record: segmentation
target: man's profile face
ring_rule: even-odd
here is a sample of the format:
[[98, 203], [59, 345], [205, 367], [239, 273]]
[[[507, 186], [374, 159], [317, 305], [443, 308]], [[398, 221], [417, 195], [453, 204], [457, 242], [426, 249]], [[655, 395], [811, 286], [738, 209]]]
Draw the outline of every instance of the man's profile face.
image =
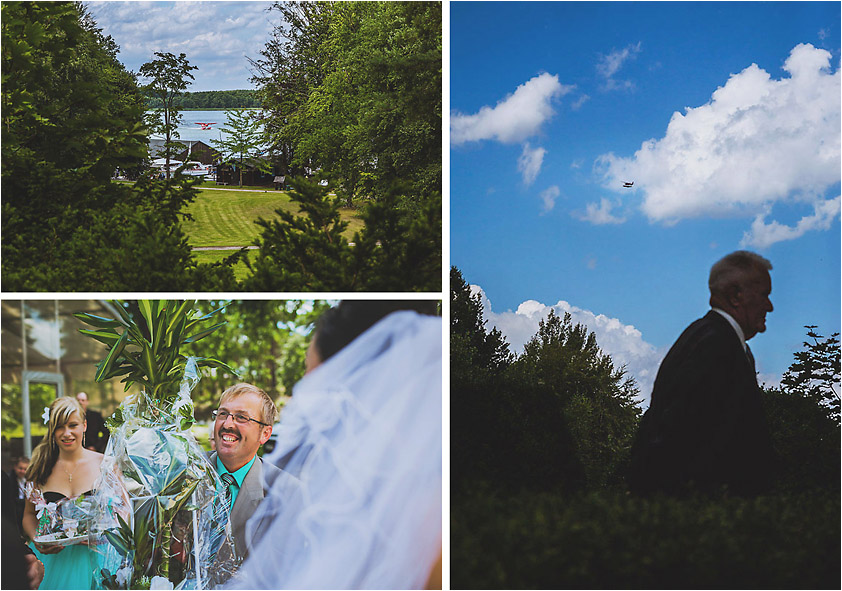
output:
[[76, 397], [78, 402], [79, 402], [83, 409], [83, 410], [87, 411], [88, 403], [88, 398], [86, 394], [84, 393], [79, 393]]
[[[244, 424], [237, 423], [232, 416], [226, 416], [224, 422], [221, 417], [217, 417], [214, 430], [215, 446], [219, 457], [226, 469], [233, 472], [248, 463], [257, 452], [258, 448], [268, 439], [272, 431], [272, 426], [264, 426], [251, 420]], [[249, 392], [235, 397], [228, 398], [221, 403], [218, 410], [233, 414], [239, 414], [247, 416], [258, 421], [263, 421], [262, 411], [263, 405], [262, 397], [257, 394]]]
[[771, 287], [771, 279], [768, 271], [755, 271], [751, 278], [744, 283], [737, 295], [739, 303], [738, 317], [735, 318], [745, 333], [746, 340], [752, 338], [755, 334], [765, 332], [766, 328], [766, 314], [774, 310], [770, 299]]

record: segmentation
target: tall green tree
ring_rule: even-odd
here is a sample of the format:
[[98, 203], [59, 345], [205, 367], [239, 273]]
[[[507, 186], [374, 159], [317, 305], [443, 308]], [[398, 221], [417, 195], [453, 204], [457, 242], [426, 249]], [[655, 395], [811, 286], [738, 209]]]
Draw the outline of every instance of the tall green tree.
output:
[[303, 174], [304, 167], [311, 165], [306, 159], [298, 156], [297, 145], [303, 134], [301, 127], [305, 114], [304, 108], [312, 88], [318, 87], [324, 78], [330, 55], [320, 49], [329, 35], [329, 21], [332, 5], [326, 2], [276, 2], [271, 7], [280, 13], [281, 24], [275, 27], [258, 59], [248, 58], [254, 73], [252, 82], [256, 84], [264, 115], [264, 127], [271, 152], [288, 174]]
[[239, 186], [242, 186], [243, 171], [245, 167], [253, 168], [266, 172], [272, 171], [271, 165], [266, 159], [261, 157], [264, 151], [264, 143], [259, 121], [252, 117], [250, 112], [244, 109], [233, 109], [226, 112], [226, 127], [222, 127], [221, 131], [225, 132], [225, 139], [211, 140], [212, 145], [217, 149], [223, 162], [229, 163], [236, 162], [239, 175]]
[[185, 54], [181, 53], [177, 56], [168, 52], [154, 52], [156, 58], [143, 64], [139, 70], [140, 76], [149, 80], [148, 84], [144, 88], [145, 92], [159, 99], [161, 107], [151, 113], [148, 121], [153, 132], [161, 133], [164, 137], [164, 155], [166, 167], [166, 178], [170, 179], [170, 161], [174, 154], [184, 149], [184, 145], [175, 141], [179, 136], [177, 129], [182, 118], [174, 101], [189, 85], [194, 78], [191, 71], [199, 68], [190, 65]]
[[513, 360], [508, 344], [497, 329], [486, 330], [480, 297], [471, 293], [470, 287], [456, 267], [450, 267], [450, 295], [451, 309], [450, 318], [451, 460], [454, 497], [474, 489], [477, 482], [484, 482], [495, 487], [503, 486], [511, 480], [507, 468], [515, 463], [511, 451], [511, 441], [507, 437], [511, 431], [508, 417], [509, 401], [507, 395], [506, 371]]
[[822, 488], [838, 488], [840, 483], [839, 381], [840, 377], [840, 346], [837, 332], [825, 338], [816, 331], [817, 326], [806, 326], [808, 340], [804, 341], [802, 350], [795, 353], [793, 362], [783, 376], [780, 385], [774, 387], [764, 386], [764, 406], [778, 460], [778, 483], [781, 488], [799, 490]]
[[[583, 467], [586, 485], [592, 489], [621, 482], [623, 466], [628, 455], [640, 412], [635, 399], [637, 388], [623, 368], [615, 368], [612, 359], [600, 350], [595, 335], [583, 325], [573, 323], [569, 313], [559, 317], [552, 310], [546, 319], [539, 322], [539, 330], [525, 346], [524, 351], [512, 367], [512, 376], [522, 384], [518, 412], [526, 424], [542, 421], [552, 415], [569, 430], [577, 458]], [[536, 413], [537, 408], [545, 408], [547, 413]]]

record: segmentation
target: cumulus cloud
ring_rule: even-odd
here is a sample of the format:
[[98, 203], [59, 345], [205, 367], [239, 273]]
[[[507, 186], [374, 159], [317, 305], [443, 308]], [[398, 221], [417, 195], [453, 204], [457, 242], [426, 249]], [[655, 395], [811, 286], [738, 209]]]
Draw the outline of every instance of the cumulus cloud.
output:
[[557, 76], [543, 73], [524, 83], [494, 107], [484, 106], [476, 114], [467, 115], [454, 111], [451, 115], [451, 144], [458, 145], [466, 142], [496, 139], [503, 143], [514, 143], [523, 141], [539, 132], [541, 127], [554, 113], [552, 106], [553, 100], [571, 91], [575, 87], [562, 85]]
[[599, 204], [593, 203], [588, 204], [584, 213], [573, 214], [583, 221], [589, 222], [595, 225], [617, 224], [621, 224], [626, 221], [626, 217], [617, 217], [611, 213], [616, 204], [605, 198], [602, 198]]
[[753, 247], [759, 249], [765, 249], [777, 242], [795, 239], [812, 230], [825, 230], [829, 229], [833, 221], [840, 212], [840, 203], [842, 197], [838, 196], [834, 199], [814, 203], [814, 215], [804, 217], [793, 227], [781, 224], [775, 221], [766, 224], [765, 219], [766, 215], [761, 214], [756, 217], [749, 231], [745, 233], [741, 242], [741, 247]]
[[540, 197], [543, 203], [543, 209], [542, 213], [546, 213], [550, 211], [554, 208], [556, 199], [560, 196], [560, 190], [558, 186], [554, 185], [541, 192]]
[[544, 156], [546, 152], [545, 148], [538, 147], [533, 149], [528, 142], [524, 144], [522, 153], [518, 160], [518, 169], [523, 175], [523, 181], [526, 186], [531, 185], [535, 180], [541, 168]]
[[[635, 179], [635, 187], [643, 192], [642, 211], [651, 221], [671, 224], [687, 218], [735, 216], [751, 216], [756, 222], [749, 236], [788, 236], [825, 227], [826, 217], [839, 208], [822, 195], [840, 179], [840, 73], [830, 71], [831, 53], [808, 44], [799, 44], [791, 52], [783, 67], [790, 76], [775, 79], [754, 63], [735, 75], [713, 93], [708, 104], [673, 114], [663, 138], [646, 140], [632, 158], [617, 157], [612, 152], [597, 158], [596, 168], [603, 176], [605, 186], [617, 190], [624, 180]], [[815, 220], [807, 219], [792, 232], [781, 231], [782, 226], [765, 222], [765, 216], [776, 202], [811, 202], [816, 210]]]
[[624, 324], [619, 320], [576, 307], [562, 300], [551, 306], [532, 300], [528, 300], [520, 304], [516, 311], [494, 312], [490, 301], [480, 286], [470, 285], [473, 296], [479, 293], [483, 307], [483, 317], [489, 328], [493, 326], [500, 330], [510, 345], [511, 350], [519, 354], [523, 352], [523, 347], [533, 335], [537, 333], [539, 322], [547, 317], [551, 309], [558, 315], [563, 316], [565, 312], [570, 313], [573, 323], [585, 325], [589, 331], [594, 332], [601, 350], [611, 356], [616, 367], [626, 366], [627, 373], [634, 378], [640, 391], [638, 399], [647, 407], [659, 365], [666, 352], [658, 349], [644, 340], [641, 332], [633, 326]]
[[641, 42], [630, 45], [620, 50], [615, 50], [608, 54], [601, 57], [596, 67], [598, 73], [603, 79], [603, 90], [611, 90], [621, 88], [631, 88], [635, 85], [629, 80], [618, 80], [614, 78], [617, 73], [629, 59], [634, 59], [641, 50]]

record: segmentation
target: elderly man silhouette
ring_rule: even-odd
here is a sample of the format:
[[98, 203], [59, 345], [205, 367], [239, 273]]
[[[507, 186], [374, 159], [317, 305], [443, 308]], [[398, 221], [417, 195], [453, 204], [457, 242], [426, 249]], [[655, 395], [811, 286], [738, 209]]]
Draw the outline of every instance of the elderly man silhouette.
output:
[[644, 415], [633, 447], [629, 483], [631, 490], [641, 494], [660, 492], [675, 494], [697, 490], [713, 492], [724, 489], [739, 494], [757, 494], [769, 488], [773, 479], [773, 451], [761, 403], [761, 391], [757, 383], [754, 358], [747, 341], [766, 330], [765, 316], [774, 309], [770, 300], [772, 264], [753, 252], [737, 251], [726, 256], [712, 266], [709, 278], [711, 310], [685, 330], [663, 360], [656, 379], [649, 408]]

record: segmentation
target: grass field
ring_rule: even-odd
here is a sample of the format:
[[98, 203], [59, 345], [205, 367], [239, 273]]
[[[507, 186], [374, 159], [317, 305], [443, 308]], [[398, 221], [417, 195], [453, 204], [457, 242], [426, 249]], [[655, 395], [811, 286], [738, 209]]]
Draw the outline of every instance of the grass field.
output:
[[[188, 206], [187, 210], [195, 220], [183, 222], [182, 226], [192, 247], [222, 246], [237, 247], [250, 245], [259, 234], [260, 228], [254, 222], [261, 217], [268, 220], [277, 218], [274, 210], [279, 209], [298, 214], [298, 205], [292, 202], [286, 192], [272, 191], [223, 191], [211, 189], [200, 189], [198, 198]], [[356, 211], [344, 208], [341, 213], [342, 219], [350, 223], [344, 235], [349, 239], [363, 227], [363, 223], [356, 215]]]
[[[231, 255], [235, 251], [193, 251], [193, 256], [198, 263], [211, 263], [220, 261], [227, 256]], [[234, 274], [237, 281], [243, 281], [248, 275], [248, 270], [245, 264], [241, 261], [234, 266]], [[249, 257], [254, 251], [250, 251], [246, 256]]]

